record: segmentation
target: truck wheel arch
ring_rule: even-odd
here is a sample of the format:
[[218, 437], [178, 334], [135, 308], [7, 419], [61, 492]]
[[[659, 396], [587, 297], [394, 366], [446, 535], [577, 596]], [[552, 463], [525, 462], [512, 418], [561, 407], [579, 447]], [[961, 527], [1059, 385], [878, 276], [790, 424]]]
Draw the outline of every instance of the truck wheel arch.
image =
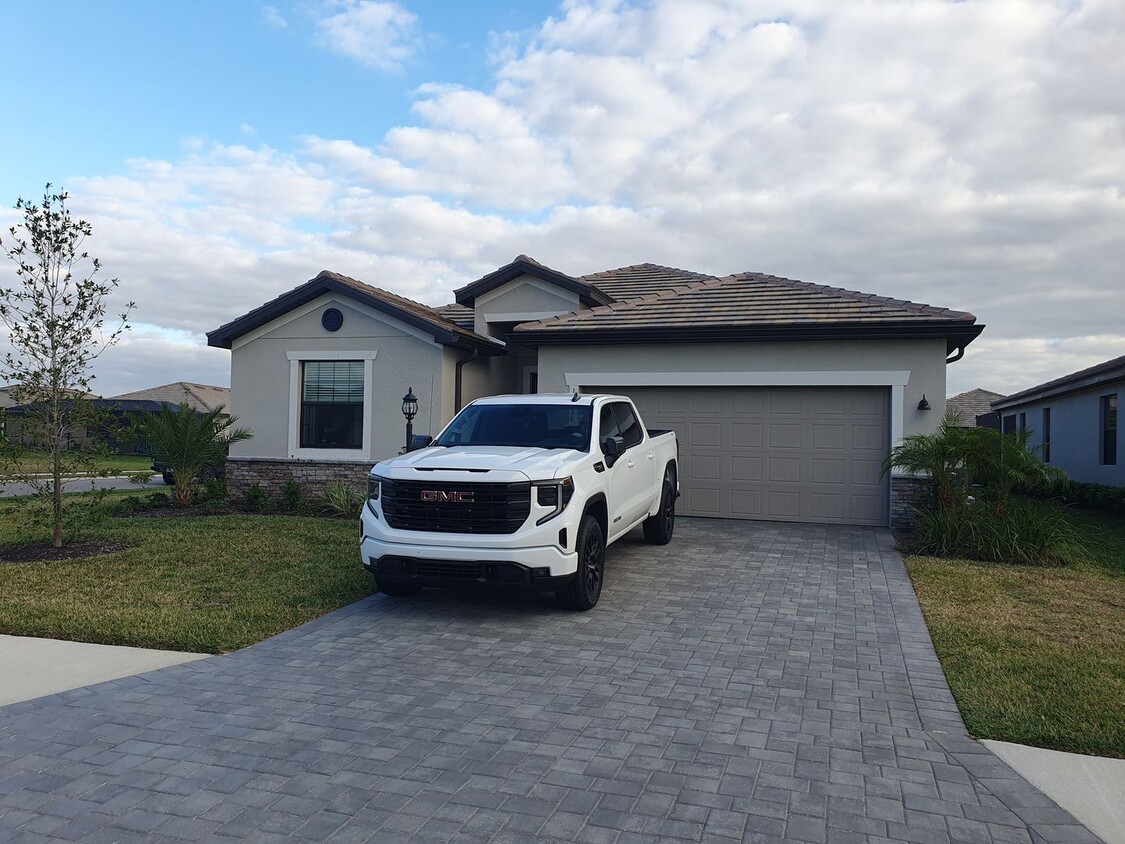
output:
[[597, 521], [602, 530], [603, 537], [608, 537], [608, 510], [606, 498], [603, 493], [597, 493], [587, 502], [583, 512], [584, 516], [588, 514], [593, 516]]

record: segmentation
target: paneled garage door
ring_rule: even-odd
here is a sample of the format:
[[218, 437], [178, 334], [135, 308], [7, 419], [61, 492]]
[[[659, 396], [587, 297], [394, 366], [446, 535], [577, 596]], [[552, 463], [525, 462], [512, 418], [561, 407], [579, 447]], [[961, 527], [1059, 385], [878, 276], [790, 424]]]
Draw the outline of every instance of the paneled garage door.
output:
[[584, 391], [624, 394], [634, 399], [648, 428], [675, 429], [680, 443], [682, 496], [677, 512], [693, 516], [871, 525], [888, 524], [888, 485], [880, 470], [889, 447], [889, 390], [885, 388], [643, 387], [584, 387]]

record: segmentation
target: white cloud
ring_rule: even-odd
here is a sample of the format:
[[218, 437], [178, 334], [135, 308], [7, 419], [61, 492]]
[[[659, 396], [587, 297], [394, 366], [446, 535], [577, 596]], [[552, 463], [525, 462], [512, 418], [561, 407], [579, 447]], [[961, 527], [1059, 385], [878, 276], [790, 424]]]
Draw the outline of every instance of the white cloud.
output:
[[[436, 305], [451, 299], [451, 289], [524, 252], [574, 274], [647, 260], [715, 273], [757, 270], [975, 312], [988, 329], [948, 371], [951, 393], [979, 385], [1007, 391], [1045, 380], [1125, 352], [1125, 298], [1120, 293], [1125, 244], [1125, 101], [1125, 6], [1113, 0], [999, 0], [995, 3], [881, 0], [860, 4], [813, 0], [659, 0], [648, 5], [571, 0], [519, 48], [499, 37], [492, 87], [480, 90], [433, 84], [418, 89], [411, 124], [393, 127], [374, 145], [352, 138], [302, 137], [292, 150], [195, 142], [175, 161], [131, 161], [126, 173], [68, 184], [96, 229], [91, 248], [124, 283], [146, 322], [201, 335], [329, 267]], [[320, 34], [333, 49], [381, 68], [407, 60], [416, 21], [401, 6], [345, 0], [321, 7]]]
[[277, 29], [283, 29], [288, 27], [288, 22], [279, 9], [271, 5], [262, 6], [262, 16], [264, 21], [271, 27]]
[[417, 46], [414, 34], [417, 17], [396, 3], [373, 0], [323, 0], [316, 26], [319, 43], [333, 51], [353, 59], [365, 66], [384, 71], [395, 70], [412, 56]]

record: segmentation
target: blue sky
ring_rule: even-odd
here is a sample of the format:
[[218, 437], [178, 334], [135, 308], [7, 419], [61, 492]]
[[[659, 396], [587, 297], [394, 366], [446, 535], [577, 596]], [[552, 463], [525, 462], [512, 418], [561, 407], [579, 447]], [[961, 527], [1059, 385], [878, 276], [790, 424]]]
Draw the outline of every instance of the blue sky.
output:
[[436, 306], [452, 299], [452, 290], [523, 253], [573, 275], [647, 261], [717, 274], [758, 271], [973, 312], [989, 328], [949, 370], [949, 393], [980, 386], [1007, 393], [1125, 353], [1125, 99], [1125, 5], [1118, 0], [583, 0], [474, 3], [404, 0], [73, 2], [5, 3], [0, 43], [6, 131], [0, 133], [0, 224], [11, 225], [17, 196], [37, 196], [48, 180], [70, 190], [72, 208], [95, 226], [90, 248], [137, 306], [134, 330], [98, 362], [96, 389], [107, 395], [176, 380], [228, 384], [230, 353], [205, 346], [205, 333], [329, 268]]
[[20, 82], [6, 87], [6, 114], [17, 131], [0, 132], [0, 192], [6, 205], [17, 195], [37, 195], [46, 177], [61, 180], [73, 176], [120, 171], [125, 160], [138, 157], [176, 158], [187, 141], [199, 139], [287, 147], [295, 137], [312, 134], [375, 143], [389, 127], [408, 121], [414, 89], [430, 81], [476, 86], [487, 84], [491, 62], [487, 50], [493, 33], [529, 34], [558, 4], [533, 0], [511, 3], [415, 2], [408, 9], [417, 19], [418, 49], [391, 73], [366, 66], [317, 45], [307, 34], [314, 7], [306, 3], [201, 0], [197, 2], [152, 2], [148, 0], [69, 1], [5, 4], [1, 78]]

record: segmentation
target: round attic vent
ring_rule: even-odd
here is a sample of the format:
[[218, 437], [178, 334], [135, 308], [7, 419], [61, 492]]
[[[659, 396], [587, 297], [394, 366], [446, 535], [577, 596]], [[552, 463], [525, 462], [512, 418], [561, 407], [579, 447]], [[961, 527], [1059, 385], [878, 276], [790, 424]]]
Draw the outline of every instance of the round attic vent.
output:
[[341, 328], [343, 321], [343, 316], [340, 310], [336, 308], [327, 308], [322, 315], [322, 325], [328, 332], [335, 332]]

